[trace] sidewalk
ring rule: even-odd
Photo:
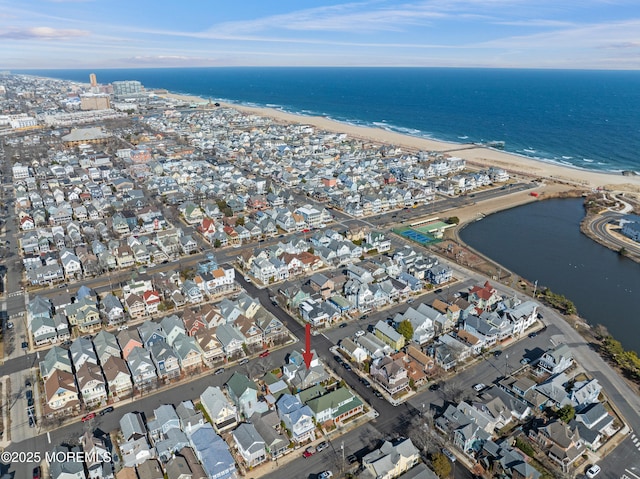
[[[305,444],[304,449],[302,446],[294,448],[287,454],[272,461],[268,461],[247,472],[247,476],[249,476],[253,479],[257,479],[273,472],[285,465],[289,464],[294,460],[302,458],[302,453],[308,446],[317,446],[320,442],[327,441],[335,441],[342,436],[376,418],[378,415],[377,410],[371,409],[368,413],[361,416],[354,420],[349,422],[345,427],[337,428],[309,443]]]
[[[2,436],[0,440],[0,450],[3,450],[11,444],[10,429],[8,422],[9,418],[8,413],[7,415],[8,407],[7,384],[8,376],[4,376],[0,379],[1,387],[0,402],[0,406],[2,418]]]

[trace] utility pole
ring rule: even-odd
[[[536,296],[536,293],[538,284],[538,280],[535,280],[534,282],[534,286],[533,297],[535,300]]]

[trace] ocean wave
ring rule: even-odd
[[[270,108],[301,116],[319,116],[340,123],[351,126],[379,128],[389,131],[414,137],[442,142],[454,145],[460,145],[465,144],[459,140],[469,140],[469,135],[458,135],[447,138],[443,135],[431,133],[415,128],[398,126],[390,123],[387,119],[372,121],[364,121],[360,119],[336,116],[332,114],[315,111],[308,109],[298,109],[272,104],[260,104],[253,102],[241,102],[236,100],[220,99],[218,100],[232,105],[235,104],[260,108]],[[557,156],[541,150],[531,147],[519,149],[511,149],[507,147],[504,151],[511,154],[539,161],[577,169],[585,171],[595,171],[620,174],[623,170],[611,168],[609,164],[585,158],[578,159],[568,155]],[[478,143],[485,142],[481,138]],[[589,163],[590,167],[582,166]]]

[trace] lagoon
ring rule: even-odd
[[[562,294],[574,302],[580,315],[592,325],[601,324],[627,349],[640,352],[640,316],[638,312],[638,299],[640,295],[640,265],[598,244],[582,234],[578,226],[584,215],[582,199],[553,199],[530,204],[491,215],[478,222],[471,223],[461,231],[460,236],[469,245],[531,282],[538,281],[538,289],[548,287],[554,292]]]

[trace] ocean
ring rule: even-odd
[[[95,72],[99,82],[104,84],[119,80],[139,80],[148,88],[164,88],[176,93],[193,94],[214,100],[257,106],[265,106],[303,115],[321,116],[356,125],[375,126],[411,135],[458,143],[504,141],[506,151],[533,158],[590,170],[617,172],[629,170],[640,172],[640,71],[597,71],[506,69],[428,68],[236,68],[131,69],[90,70],[35,70],[14,72],[59,78],[88,83],[89,73]]]

